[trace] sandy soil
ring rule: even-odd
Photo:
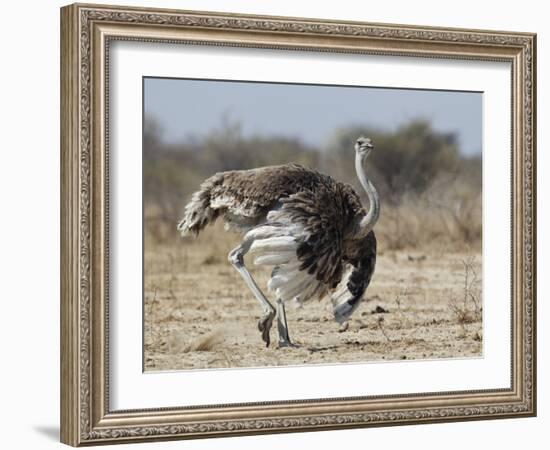
[[[260,309],[256,301],[226,258],[227,252],[239,242],[239,236],[225,233],[217,226],[209,229],[198,238],[174,238],[173,244],[155,244],[149,239],[145,239],[144,326],[144,365],[146,371],[291,365],[386,360],[480,357],[482,353],[481,256],[479,252],[428,250],[379,251],[376,270],[364,302],[354,314],[347,327],[340,327],[333,319],[330,302],[313,301],[297,309],[289,305],[286,309],[290,336],[298,348],[277,348],[276,322],[271,331],[271,346],[266,348],[257,329]],[[251,269],[260,286],[265,287],[270,272]]]

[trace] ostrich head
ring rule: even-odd
[[[371,139],[367,137],[362,136],[357,139],[355,146],[355,148],[357,155],[357,156],[361,157],[362,160],[366,159],[374,147],[374,145]]]

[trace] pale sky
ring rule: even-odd
[[[144,81],[144,111],[146,117],[152,116],[157,119],[163,131],[163,138],[166,142],[173,143],[190,136],[201,138],[222,124],[224,116],[230,118],[232,122],[240,122],[244,136],[252,135],[297,137],[306,143],[321,147],[338,128],[359,125],[372,128],[382,128],[390,131],[411,120],[420,118],[430,120],[436,131],[456,133],[460,152],[470,155],[481,152],[482,142],[482,93],[421,90],[266,83],[156,78],[146,77]]]

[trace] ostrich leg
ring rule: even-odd
[[[294,347],[295,345],[291,342],[289,337],[284,302],[279,298],[277,301],[277,322],[278,328],[279,338],[278,347]]]
[[[239,273],[262,307],[263,314],[258,324],[258,329],[262,334],[262,338],[268,347],[270,343],[270,331],[275,315],[275,309],[267,299],[254,280],[244,264],[244,256],[249,250],[253,242],[253,238],[245,239],[242,244],[231,251],[228,256],[228,260],[236,269]]]

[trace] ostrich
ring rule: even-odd
[[[245,235],[240,245],[228,253],[228,258],[260,304],[263,312],[257,326],[267,347],[270,343],[270,329],[276,316],[279,335],[279,347],[295,346],[290,340],[284,306],[287,301],[302,303],[314,298],[331,297],[335,321],[341,324],[347,321],[360,303],[374,271],[376,256],[376,241],[373,228],[379,217],[379,195],[365,173],[362,165],[374,147],[370,138],[360,137],[355,144],[355,169],[369,200],[368,212],[363,208],[359,196],[350,185],[335,180],[329,176],[294,163],[218,173],[205,180],[186,206],[184,216],[177,227],[183,237],[192,232],[196,235],[207,225],[223,215],[225,229],[239,232]],[[249,252],[255,256],[254,264],[274,267],[266,287],[276,295],[277,309],[270,303],[245,266],[244,256]]]

